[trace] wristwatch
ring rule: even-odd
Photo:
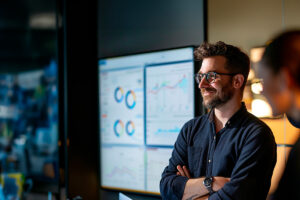
[[[203,181],[203,185],[206,187],[209,192],[209,194],[215,193],[214,192],[212,188],[212,186],[213,178],[211,177],[206,177]]]

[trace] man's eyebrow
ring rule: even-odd
[[[212,70],[207,72],[205,73],[214,72],[215,72],[215,70]],[[199,73],[203,74],[204,73],[199,70],[198,73],[199,75]]]

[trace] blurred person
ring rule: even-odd
[[[270,186],[271,178],[276,161],[276,144],[272,133],[269,127],[256,117],[248,112],[245,105],[242,101],[243,92],[249,72],[250,64],[249,57],[238,48],[220,41],[215,44],[203,43],[195,52],[195,57],[202,62],[200,70],[195,76],[197,82],[203,98],[203,105],[210,110],[208,114],[192,119],[183,126],[175,143],[173,152],[168,165],[163,172],[160,184],[160,190],[163,199],[235,199],[243,200],[266,199]]]
[[[274,115],[277,115],[286,113],[292,125],[300,129],[300,30],[296,30],[294,31],[288,31],[281,34],[274,39],[266,48],[258,68],[258,77],[262,79],[263,83],[263,92],[270,104]],[[276,200],[287,199],[297,200],[300,199],[300,140],[298,135],[298,139],[290,153],[285,170],[279,184],[277,189],[272,198]]]

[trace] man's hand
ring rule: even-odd
[[[213,177],[213,182],[212,187],[213,191],[217,191],[221,189],[226,183],[230,181],[230,178],[222,177]]]
[[[180,165],[177,165],[177,170],[178,170],[176,174],[182,176],[189,177],[187,178],[192,178],[188,169],[186,166],[181,167]]]
[[[177,170],[178,170],[176,174],[180,176],[184,176],[188,178],[189,178],[189,180],[186,185],[183,197],[182,199],[190,199],[201,200],[208,199],[209,195],[206,194],[208,194],[208,190],[205,187],[202,182],[203,182],[204,178],[202,178],[192,179],[192,178],[188,169],[186,166],[177,165]],[[221,189],[226,183],[230,181],[230,178],[222,177],[213,177],[213,181],[212,188],[215,192]]]
[[[196,200],[208,200],[209,196],[210,195],[206,195],[195,199]]]
[[[212,186],[213,191],[217,191],[221,189],[226,183],[230,181],[230,178],[222,177],[213,177],[213,182]],[[185,165],[181,167],[180,165],[177,165],[177,170],[179,171],[175,174],[182,176],[189,177],[187,178],[192,178],[188,169]]]

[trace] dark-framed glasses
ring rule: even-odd
[[[224,75],[233,76],[237,74],[238,73],[223,73],[213,72],[210,72],[206,73],[198,73],[194,75],[196,82],[199,84],[204,77],[208,83],[213,83],[217,77],[217,75]]]

